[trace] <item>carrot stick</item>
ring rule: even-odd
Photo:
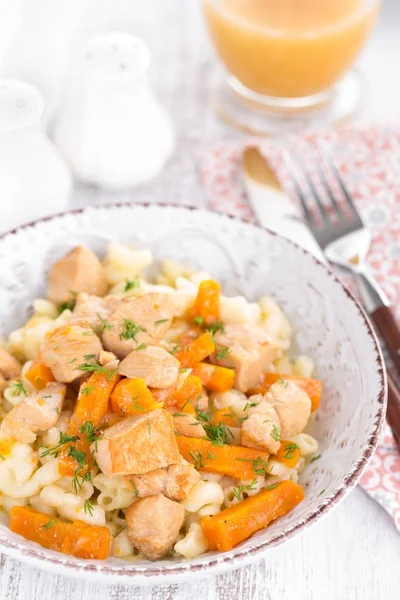
[[[119,379],[119,374],[115,373],[110,377],[109,373],[96,372],[91,375],[89,379],[81,385],[77,402],[68,427],[68,434],[76,436],[80,439],[75,442],[75,449],[85,453],[89,469],[92,462],[90,452],[90,443],[85,435],[81,431],[81,427],[87,422],[93,423],[93,428],[98,428],[108,411],[109,405],[109,399],[112,392]],[[76,472],[78,466],[74,458],[68,455],[71,445],[67,444],[62,447],[59,456],[59,473],[64,476],[73,476]],[[84,475],[85,469],[80,469],[79,474]]]
[[[300,485],[288,480],[277,484],[262,492],[224,510],[211,517],[204,517],[200,522],[203,534],[207,541],[209,548],[224,551],[229,550],[249,537],[255,532],[267,526],[273,521],[289,512],[304,499],[304,492]]]
[[[215,351],[215,344],[212,336],[209,332],[205,332],[196,339],[185,346],[175,354],[175,356],[184,368],[194,367],[199,362],[206,358]]]
[[[247,393],[251,395],[260,393],[264,394],[269,391],[270,387],[279,380],[288,381],[292,381],[307,393],[310,398],[312,405],[312,412],[314,412],[318,409],[320,402],[323,386],[322,382],[320,380],[311,378],[303,378],[291,375],[272,373],[266,373],[264,379],[261,384],[257,386]]]
[[[195,415],[196,413],[192,403],[196,404],[202,391],[202,385],[201,380],[197,377],[190,375],[187,376],[182,385],[178,388],[174,387],[163,390],[153,390],[153,396],[159,401],[164,403],[166,407],[172,407],[176,406],[179,411]]]
[[[87,381],[81,385],[76,405],[70,421],[68,432],[73,435],[79,433],[81,425],[87,421],[91,421],[96,428],[100,422],[107,412],[109,405],[110,396],[116,385],[120,377],[118,373],[112,373],[112,374],[100,372],[94,372]]]
[[[236,427],[238,426],[238,420],[231,412],[229,408],[225,407],[225,408],[220,409],[215,412],[214,413],[211,418],[211,422],[213,426],[219,425],[217,423],[222,423],[227,426]]]
[[[283,464],[289,468],[295,468],[300,458],[300,450],[298,446],[292,442],[288,441],[281,440],[281,445],[277,453],[273,458],[277,461]]]
[[[111,405],[113,412],[124,416],[141,414],[148,411],[163,407],[163,403],[156,401],[143,379],[137,378],[125,378],[118,382],[111,395]]]
[[[179,450],[181,455],[189,462],[193,464],[197,470],[228,475],[240,479],[249,479],[254,478],[256,474],[265,473],[269,456],[267,452],[261,451],[240,446],[218,446],[209,441],[199,438],[192,438],[181,436],[176,436]]]
[[[39,390],[43,389],[47,384],[55,381],[55,379],[50,368],[43,364],[40,360],[40,358],[35,358],[31,365],[25,374],[25,378],[29,380],[36,389]]]
[[[235,376],[235,371],[232,369],[200,362],[193,367],[193,374],[199,377],[205,387],[215,392],[224,392],[229,390],[233,387]]]
[[[193,308],[193,316],[201,320],[204,324],[209,325],[213,324],[215,322],[220,320],[220,293],[221,291],[219,283],[213,280],[207,280],[200,283]]]
[[[106,559],[109,554],[111,536],[108,527],[89,525],[81,521],[66,522],[49,514],[39,512],[29,507],[23,506],[14,506],[10,513],[10,530],[24,537],[24,538],[35,542],[46,548],[85,559]]]

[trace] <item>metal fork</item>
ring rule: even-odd
[[[305,220],[310,230],[329,261],[338,264],[356,275],[364,305],[386,344],[387,348],[400,376],[400,331],[386,295],[372,274],[366,261],[371,242],[371,233],[365,225],[337,167],[325,146],[320,143],[313,147],[309,145],[301,147],[301,151],[293,149],[285,152],[284,159],[303,210]],[[389,376],[389,385],[388,420],[400,446],[400,393],[392,379]]]

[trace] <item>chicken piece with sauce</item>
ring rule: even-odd
[[[41,359],[46,366],[50,368],[55,379],[60,382],[69,383],[82,376],[84,373],[79,367],[84,364],[96,362],[102,350],[102,346],[100,341],[91,328],[86,328],[75,325],[69,325],[54,330],[47,336],[41,351]]]
[[[200,475],[191,464],[190,464],[182,457],[180,457],[180,462],[163,469],[157,469],[141,475],[129,475],[125,477],[126,482],[133,488],[139,497],[144,497],[153,496],[161,493],[172,500],[181,500],[186,497],[194,485],[200,479]]]
[[[156,345],[161,341],[171,324],[174,312],[174,304],[167,295],[159,293],[148,293],[123,304],[111,315],[102,335],[103,342],[105,349],[114,352],[119,358],[123,358],[136,349],[144,345]]]
[[[139,378],[144,380],[149,387],[160,389],[164,389],[173,386],[177,383],[180,364],[177,359],[161,347],[155,346],[147,346],[141,350],[135,350],[127,355],[119,365],[119,373],[130,378]]]
[[[126,513],[126,518],[128,529],[128,537],[135,548],[150,560],[156,560],[166,556],[174,545],[177,539],[183,523],[185,510],[182,505],[159,494],[159,495],[147,497],[134,502],[128,509]]]
[[[80,293],[77,297],[71,320],[71,324],[75,324],[83,326],[90,326],[96,331],[102,331],[108,319],[123,303],[124,299],[116,295],[109,295],[101,297],[84,293]]]
[[[272,405],[265,401],[261,395],[261,401],[256,406],[249,408],[246,412],[246,418],[243,422],[240,431],[240,436],[241,444],[246,447],[266,450],[271,454],[275,454],[279,451],[281,435],[281,424],[276,411]],[[252,397],[249,397],[249,403],[252,403]]]
[[[0,348],[0,393],[7,385],[8,381],[15,378],[19,376],[21,372],[21,365],[17,359],[8,352],[2,348]]]
[[[183,413],[176,409],[172,408],[170,411],[172,415],[175,430],[178,435],[182,435],[186,437],[203,438],[207,435],[201,423],[197,419],[194,415],[187,413]]]
[[[50,271],[48,280],[47,297],[52,301],[58,304],[65,302],[71,301],[76,293],[84,292],[98,296],[103,296],[107,293],[108,287],[102,264],[92,250],[82,245],[76,247],[65,256],[54,264]]]
[[[255,386],[261,379],[271,364],[280,354],[280,349],[269,342],[267,334],[261,329],[257,327],[243,324],[233,324],[225,326],[224,330],[218,331],[215,335],[217,350],[211,357],[211,363],[229,368],[235,368],[235,388],[240,391],[245,392]]]
[[[110,476],[115,475],[142,474],[159,468],[163,468],[180,462],[180,455],[175,437],[172,418],[166,410],[156,409],[146,413],[125,418],[119,422],[105,430],[103,437],[96,442],[92,447],[98,466],[105,475]]]
[[[59,383],[50,383],[43,389],[29,395],[15,406],[6,416],[2,422],[0,428],[0,436],[5,439],[9,439],[23,443],[31,443],[35,441],[37,433],[42,433],[55,425],[62,409],[66,391],[66,385]]]
[[[282,380],[277,382],[271,386],[270,390],[264,396],[265,401],[271,405],[275,410],[279,418],[281,431],[281,437],[284,439],[302,432],[306,426],[311,413],[311,400],[305,391],[295,384],[295,382]]]

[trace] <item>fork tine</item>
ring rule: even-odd
[[[316,202],[320,212],[322,218],[325,222],[329,221],[329,215],[322,201],[319,193],[315,186],[313,179],[307,166],[304,160],[297,149],[294,151],[296,158],[297,162],[311,192]]]
[[[307,203],[306,198],[302,190],[302,188],[295,164],[291,155],[288,150],[284,150],[282,156],[288,170],[297,195],[301,203],[305,219],[308,225],[311,229],[315,227],[315,222],[312,214],[308,207]]]
[[[325,191],[331,202],[332,207],[338,217],[342,217],[342,211],[339,204],[336,199],[329,184],[328,180],[322,167],[315,149],[309,146],[308,151],[309,157],[313,164],[324,187]]]
[[[349,207],[353,213],[359,220],[362,225],[362,220],[359,212],[353,200],[350,195],[342,178],[329,152],[325,146],[322,142],[317,142],[317,145],[324,159],[330,168],[338,184]]]

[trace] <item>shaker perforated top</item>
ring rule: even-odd
[[[0,132],[24,130],[37,124],[39,124],[44,110],[44,101],[42,96],[38,90],[30,84],[16,80],[0,79]]]
[[[104,34],[100,34],[91,38],[84,48],[84,66],[87,73],[92,76],[106,81],[124,78],[136,78],[147,72],[151,61],[151,55],[149,49],[143,41],[130,34],[122,32],[109,32]]]

